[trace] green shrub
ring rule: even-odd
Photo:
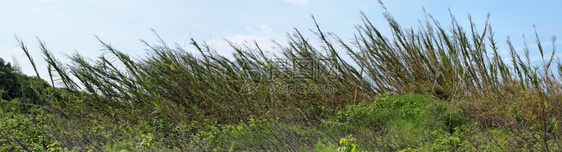
[[[363,103],[347,106],[339,111],[335,116],[332,122],[326,123],[327,127],[332,129],[332,131],[356,135],[357,141],[359,145],[364,145],[369,148],[374,148],[382,150],[398,150],[408,148],[415,148],[426,142],[432,142],[443,136],[449,136],[449,130],[455,130],[449,128],[455,128],[464,124],[465,119],[458,114],[458,110],[454,109],[448,109],[442,101],[436,100],[427,95],[411,94],[387,97],[382,97],[370,103]],[[368,134],[375,134],[375,139],[369,138]]]
[[[10,112],[4,112],[0,114],[0,151],[28,151],[36,149],[43,149],[56,148],[55,144],[56,142],[51,135],[47,134],[43,132],[46,126],[48,118],[44,116],[35,114],[22,114]]]

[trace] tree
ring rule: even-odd
[[[18,70],[9,63],[5,62],[1,57],[0,59],[0,93],[1,99],[7,100],[11,100],[17,98],[24,98],[33,102],[31,103],[38,103],[40,98],[36,90],[43,89],[51,86],[47,82],[37,77],[32,77],[19,73]]]
[[[16,69],[12,67],[10,63],[6,63],[1,57],[0,60],[0,90],[1,98],[5,100],[10,100],[18,96],[20,88],[20,86],[17,80],[17,73]]]

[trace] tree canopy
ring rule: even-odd
[[[15,97],[17,96],[18,89],[19,91],[20,89],[20,85],[18,84],[17,77],[17,73],[16,69],[12,67],[10,63],[5,62],[1,57],[0,60],[0,91],[2,99],[6,100],[10,100]]]
[[[17,98],[22,98],[22,97],[30,99],[40,99],[36,92],[35,94],[34,88],[36,89],[40,88],[44,88],[49,86],[47,82],[43,80],[36,77],[32,77],[25,75],[20,72],[8,62],[6,62],[0,57],[0,95],[2,99],[7,100],[11,100]]]

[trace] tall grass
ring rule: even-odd
[[[516,138],[523,142],[543,142],[541,149],[549,151],[550,139],[559,143],[560,130],[554,126],[562,125],[562,89],[561,85],[562,65],[555,60],[554,36],[552,54],[548,55],[537,35],[537,45],[542,61],[537,64],[531,63],[529,57],[530,47],[525,47],[523,56],[516,50],[508,38],[507,43],[510,56],[502,56],[491,26],[487,20],[480,28],[470,19],[470,27],[466,29],[460,26],[453,15],[451,24],[447,29],[428,14],[426,20],[416,29],[403,28],[386,10],[384,16],[392,32],[391,36],[386,36],[363,14],[363,24],[357,28],[357,33],[354,42],[347,42],[332,34],[322,31],[318,23],[312,31],[320,40],[320,44],[313,43],[297,28],[289,36],[287,44],[279,44],[275,53],[267,55],[258,43],[231,44],[234,60],[220,55],[214,49],[193,39],[189,48],[166,44],[156,33],[160,41],[156,44],[142,41],[147,49],[147,56],[135,59],[100,39],[105,54],[93,60],[78,54],[69,55],[70,63],[60,63],[41,40],[40,47],[48,64],[51,84],[66,88],[53,90],[70,93],[78,103],[71,103],[70,98],[60,101],[47,102],[46,97],[42,99],[69,118],[84,117],[91,113],[101,113],[105,117],[117,122],[162,119],[170,123],[210,120],[219,124],[230,124],[257,118],[265,118],[293,124],[314,126],[343,106],[363,102],[369,102],[384,94],[427,93],[448,102],[450,106],[462,107],[465,116],[470,117],[488,127],[501,126],[521,135]],[[540,131],[540,136],[524,135],[522,131],[530,128]],[[34,68],[35,63],[21,39],[20,43]],[[559,73],[554,73],[552,68],[557,68]]]

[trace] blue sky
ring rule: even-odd
[[[19,47],[14,35],[22,39],[27,45],[38,64],[41,75],[46,75],[45,63],[39,60],[43,57],[38,49],[37,37],[46,42],[48,47],[64,63],[64,55],[76,52],[92,58],[99,56],[102,48],[94,36],[98,36],[104,41],[110,43],[119,50],[140,58],[146,53],[140,38],[156,44],[156,38],[150,29],[154,29],[169,44],[175,43],[182,45],[191,38],[208,43],[221,54],[228,55],[230,51],[225,40],[237,42],[251,41],[255,40],[271,52],[276,52],[270,48],[273,40],[283,43],[288,33],[297,28],[309,36],[312,41],[315,37],[307,30],[314,27],[311,15],[315,16],[324,31],[333,32],[349,42],[355,32],[355,25],[361,24],[360,10],[364,12],[374,24],[383,31],[387,31],[388,27],[381,14],[382,10],[376,0],[352,0],[346,1],[324,0],[199,0],[70,0],[1,0],[0,11],[0,57],[9,62],[18,61],[25,74],[32,74],[33,70]],[[481,0],[459,1],[431,0],[388,0],[383,1],[390,12],[403,26],[416,28],[419,20],[424,20],[423,7],[444,25],[450,23],[449,7],[460,23],[467,25],[467,17],[469,13],[481,29],[487,13],[491,13],[490,21],[493,27],[502,50],[508,49],[505,40],[509,34],[517,47],[522,47],[522,34],[526,35],[529,45],[534,46],[534,24],[547,50],[552,48],[550,41],[553,35],[562,35],[562,1],[556,0],[531,1],[527,0]]]

